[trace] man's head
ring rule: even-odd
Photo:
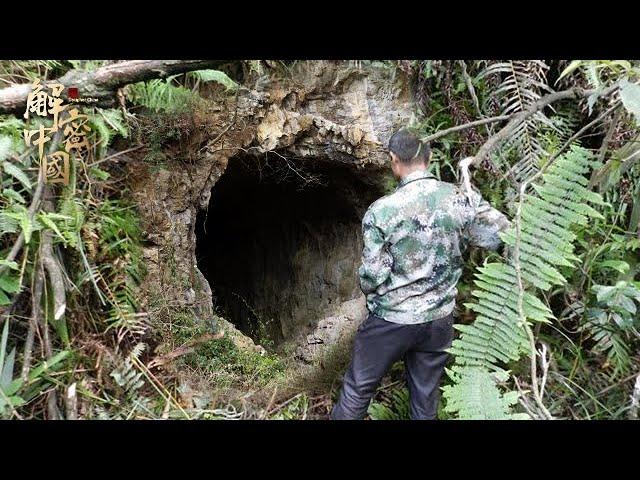
[[[401,178],[416,170],[425,170],[430,160],[430,149],[428,144],[423,144],[418,137],[407,129],[401,129],[392,136],[389,141],[389,150],[391,158],[391,165],[394,176]]]

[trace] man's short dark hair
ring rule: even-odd
[[[409,130],[404,128],[392,135],[389,141],[389,150],[398,156],[399,160],[404,164],[427,163],[429,159],[430,149],[429,145],[421,142],[417,136]]]

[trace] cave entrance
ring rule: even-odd
[[[227,168],[212,190],[208,211],[198,213],[196,253],[199,268],[211,285],[214,308],[243,332],[267,347],[277,347],[314,327],[327,310],[338,303],[354,298],[360,294],[357,275],[361,251],[361,219],[369,204],[382,195],[381,171],[357,169],[353,166],[315,159],[297,161],[271,154],[266,157],[241,156],[230,159]]]

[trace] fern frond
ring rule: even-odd
[[[184,87],[171,84],[171,78],[164,80],[156,79],[145,82],[141,82],[127,86],[127,96],[133,103],[144,106],[155,111],[174,112],[184,110],[194,103],[200,101],[201,97]]]
[[[492,63],[483,71],[479,74],[478,79],[490,76],[499,76],[503,81],[490,97],[499,99],[503,115],[511,115],[528,109],[541,98],[542,94],[552,92],[546,81],[546,73],[549,67],[541,60],[516,60],[512,61]],[[545,127],[552,130],[557,129],[556,125],[541,112],[537,112],[518,126],[504,145],[506,149],[515,150],[519,161],[510,168],[516,179],[520,180],[530,177],[539,169],[541,160],[546,153],[541,143],[541,135]]]
[[[28,192],[30,192],[32,187],[31,181],[28,176],[22,168],[18,165],[9,161],[2,161],[2,170],[22,184],[23,188]]]
[[[529,419],[528,415],[521,413],[510,413],[511,407],[518,402],[519,392],[501,392],[497,383],[508,380],[508,372],[501,370],[493,372],[481,367],[472,367],[470,368],[447,370],[448,375],[455,381],[455,385],[447,385],[443,387],[446,403],[445,412],[456,414],[459,419],[468,420],[492,420]]]
[[[188,71],[187,75],[195,78],[203,82],[214,82],[218,83],[222,85],[228,90],[232,91],[238,89],[238,84],[230,78],[222,71],[207,69],[208,70],[200,70],[189,72]]]
[[[407,388],[402,388],[392,391],[390,402],[372,402],[368,409],[368,414],[372,420],[406,420],[410,419],[409,406],[409,392]]]
[[[98,251],[92,254],[98,258],[115,258],[122,259],[123,267],[119,267],[110,262],[103,263],[95,271],[89,264],[86,278],[99,286],[108,306],[107,330],[115,329],[120,336],[130,333],[135,335],[144,333],[147,327],[145,315],[138,313],[138,300],[135,292],[143,272],[141,248],[139,244],[141,232],[137,216],[132,208],[120,202],[105,200],[96,211],[91,212],[93,222],[89,222],[94,230],[91,235],[98,239]],[[90,242],[85,245],[89,251],[96,248]]]
[[[474,283],[477,288],[471,292],[476,301],[464,304],[478,315],[473,324],[454,326],[461,334],[448,351],[455,355],[455,364],[450,371],[455,383],[445,389],[448,404],[466,418],[493,418],[494,411],[482,412],[473,402],[482,400],[492,402],[498,412],[506,413],[513,397],[501,397],[498,389],[491,381],[490,372],[503,377],[503,365],[517,360],[530,349],[523,322],[538,322],[547,323],[554,318],[549,308],[531,291],[521,290],[517,281],[516,266],[526,288],[548,290],[554,285],[564,285],[567,279],[559,272],[559,267],[573,267],[579,259],[573,254],[575,234],[570,231],[574,226],[586,224],[590,219],[601,215],[587,203],[602,204],[602,197],[584,187],[588,183],[584,176],[594,164],[592,156],[585,148],[572,147],[570,151],[556,160],[541,177],[540,183],[533,185],[533,193],[522,196],[519,243],[517,241],[515,225],[501,234],[503,241],[511,247],[519,246],[518,260],[511,256],[506,263],[489,263],[477,269]],[[472,395],[469,406],[464,403],[465,395]]]

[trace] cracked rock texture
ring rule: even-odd
[[[366,302],[363,294],[353,299],[342,303],[331,315],[319,320],[315,329],[309,334],[297,341],[298,345],[295,351],[295,357],[307,363],[311,363],[320,358],[328,346],[339,345],[348,345],[352,340],[358,327],[364,320],[367,313]]]

